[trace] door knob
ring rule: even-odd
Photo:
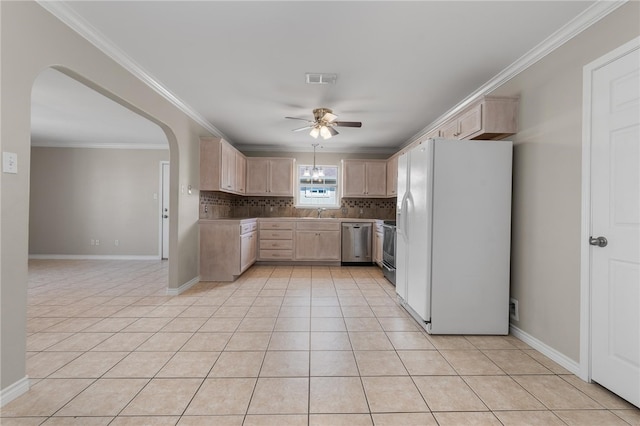
[[[589,238],[589,244],[594,246],[605,247],[607,246],[608,242],[606,238],[602,236],[596,238],[592,237]]]

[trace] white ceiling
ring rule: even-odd
[[[331,107],[342,121],[363,121],[362,128],[338,128],[340,135],[322,142],[326,151],[391,151],[415,136],[428,125],[542,42],[594,3],[590,1],[360,1],[348,2],[326,1],[273,2],[223,1],[72,1],[59,3],[56,7],[111,49],[111,55],[135,65],[176,99],[196,118],[242,149],[311,150],[312,138],[305,132],[291,132],[305,123],[283,117],[312,118],[312,108]],[[331,86],[306,85],[305,72],[330,72],[338,75],[336,84]],[[38,99],[41,105],[34,112],[42,123],[46,121],[59,130],[63,127],[46,118],[53,108],[43,105],[54,99]],[[47,92],[46,84],[56,85],[61,83],[53,78],[38,82],[38,89]],[[78,133],[96,140],[101,134],[85,134],[93,125]],[[128,129],[127,122],[117,121],[117,128]],[[115,118],[101,110],[104,121]],[[59,114],[61,120],[76,114]],[[38,131],[47,132],[46,125]]]
[[[127,147],[168,149],[168,140],[159,126],[75,80],[56,70],[50,68],[43,71],[37,78],[32,89],[31,142],[33,146],[86,147],[104,147],[123,148]]]

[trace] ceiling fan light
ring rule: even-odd
[[[317,138],[318,137],[320,133],[320,129],[318,127],[314,127],[310,132],[310,134],[313,138]]]
[[[324,140],[332,137],[332,133],[331,132],[327,126],[322,126],[320,129],[320,134]]]
[[[329,112],[328,112],[323,115],[322,120],[328,122],[332,122],[338,118],[337,116]]]

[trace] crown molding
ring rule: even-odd
[[[286,153],[297,152],[313,152],[312,148],[304,146],[276,145],[237,144],[233,146],[243,153],[260,152],[282,152]],[[333,147],[321,146],[322,152],[329,153],[362,154],[386,154],[391,155],[398,151],[397,147],[386,148],[358,147]]]
[[[216,136],[229,140],[225,135],[194,109],[165,87],[161,82],[139,65],[98,30],[90,24],[70,7],[63,2],[57,1],[35,0],[38,4],[106,55],[128,71],[200,125]]]
[[[68,148],[91,149],[108,149],[131,150],[168,150],[169,147],[168,143],[162,144],[129,143],[96,143],[72,142],[50,141],[39,141],[35,142],[33,140],[30,147],[47,148]]]
[[[468,106],[499,87],[554,51],[561,46],[627,2],[629,0],[597,0],[595,3],[522,56],[463,100],[413,136],[408,140],[401,144],[401,149],[424,138],[427,134],[441,125]]]

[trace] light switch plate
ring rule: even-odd
[[[2,169],[3,173],[17,174],[18,170],[18,166],[17,161],[18,161],[18,157],[16,153],[6,152],[2,152],[2,158],[3,164]]]

